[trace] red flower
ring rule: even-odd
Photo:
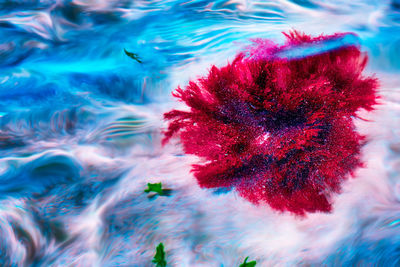
[[[313,38],[297,32],[286,34],[287,40],[286,44],[279,46],[268,40],[259,39],[244,52],[238,54],[232,63],[220,68],[212,66],[208,76],[191,83],[184,89],[179,88],[172,94],[190,106],[190,111],[173,110],[163,115],[169,122],[169,128],[165,133],[164,143],[174,135],[180,137],[186,153],[196,155],[203,159],[203,163],[193,166],[193,172],[200,186],[208,188],[224,187],[237,189],[240,195],[255,203],[267,203],[273,208],[280,211],[288,211],[302,215],[306,212],[331,211],[330,197],[333,192],[338,193],[342,182],[350,176],[357,167],[361,166],[360,151],[364,138],[356,132],[352,119],[360,108],[370,111],[376,103],[377,79],[361,76],[367,62],[367,56],[360,52],[358,45],[351,41],[355,36],[351,34],[338,34]]]

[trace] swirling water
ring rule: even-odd
[[[400,120],[399,74],[400,70],[400,1],[279,0],[275,1],[225,0],[214,1],[100,0],[0,0],[0,262],[1,266],[151,266],[156,244],[163,242],[166,249],[167,261],[170,266],[238,266],[246,256],[257,260],[257,266],[372,266],[398,266],[400,257]],[[381,104],[374,113],[362,115],[369,121],[357,121],[357,126],[369,139],[363,151],[366,167],[357,171],[357,178],[346,183],[342,194],[336,197],[334,211],[330,214],[313,214],[304,219],[287,214],[278,214],[266,207],[253,206],[232,192],[221,194],[199,188],[190,172],[190,165],[196,158],[183,155],[178,142],[164,147],[160,145],[163,112],[179,105],[170,96],[173,89],[207,72],[210,64],[223,65],[253,38],[270,38],[282,43],[282,31],[297,29],[312,34],[343,32],[356,32],[364,50],[370,54],[369,71],[381,79]],[[173,191],[171,196],[149,199],[143,191],[148,182],[161,182]],[[142,63],[129,58],[123,49],[137,54]]]

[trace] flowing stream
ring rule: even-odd
[[[163,0],[0,0],[0,266],[140,266],[151,266],[156,247],[160,242],[164,243],[168,266],[239,266],[247,256],[262,266],[400,266],[400,1],[296,0],[256,1],[245,0],[191,1]],[[234,193],[200,189],[190,171],[190,165],[199,159],[184,154],[177,140],[163,147],[161,131],[166,125],[162,118],[163,112],[182,106],[170,94],[178,86],[207,73],[211,65],[223,66],[254,38],[268,38],[278,42],[284,42],[283,33],[293,29],[314,35],[353,31],[358,36],[362,49],[371,55],[367,72],[381,79],[380,104],[374,112],[360,114],[365,120],[356,119],[357,128],[369,138],[363,149],[364,168],[357,170],[355,179],[346,182],[340,195],[335,196],[333,212],[311,214],[304,218],[274,212],[267,206],[254,206]],[[158,183],[172,190],[170,196],[149,197],[144,191],[148,183]],[[124,50],[135,54],[136,60],[127,56]]]

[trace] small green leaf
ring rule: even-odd
[[[124,50],[125,54],[129,57],[135,60],[139,63],[142,63],[141,59],[139,58],[138,54],[130,52],[125,49]]]
[[[247,262],[247,261],[249,257],[246,257],[244,261],[239,267],[252,267],[256,266],[256,261]]]
[[[163,243],[160,243],[156,248],[156,253],[152,261],[155,265],[156,263],[156,267],[166,267],[167,264],[165,258],[164,246]]]
[[[162,184],[161,182],[159,183],[149,183],[147,184],[148,188],[143,191],[147,193],[151,192],[154,192],[162,196],[163,194],[164,196],[164,190],[162,188]]]

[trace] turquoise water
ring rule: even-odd
[[[246,256],[257,260],[259,266],[295,266],[299,265],[358,266],[397,266],[400,255],[399,224],[400,215],[399,144],[399,116],[398,75],[400,71],[400,1],[313,1],[302,0],[254,1],[153,1],[95,0],[57,1],[35,0],[0,1],[0,236],[0,266],[151,266],[156,244],[165,243],[168,264],[172,266],[238,266]],[[179,105],[171,96],[172,90],[207,72],[211,65],[223,66],[254,38],[269,38],[277,42],[285,40],[281,32],[296,29],[314,35],[342,32],[354,32],[364,51],[371,55],[367,73],[374,73],[381,81],[382,104],[375,113],[365,115],[369,122],[357,121],[358,128],[370,138],[363,152],[367,167],[357,172],[357,178],[346,184],[332,214],[315,214],[303,219],[275,213],[267,207],[254,207],[233,193],[216,194],[199,188],[190,172],[190,164],[198,159],[183,155],[178,142],[161,147],[162,113]],[[171,196],[149,199],[143,192],[148,182],[161,182],[173,190]],[[124,49],[137,55],[141,63],[127,56]]]

